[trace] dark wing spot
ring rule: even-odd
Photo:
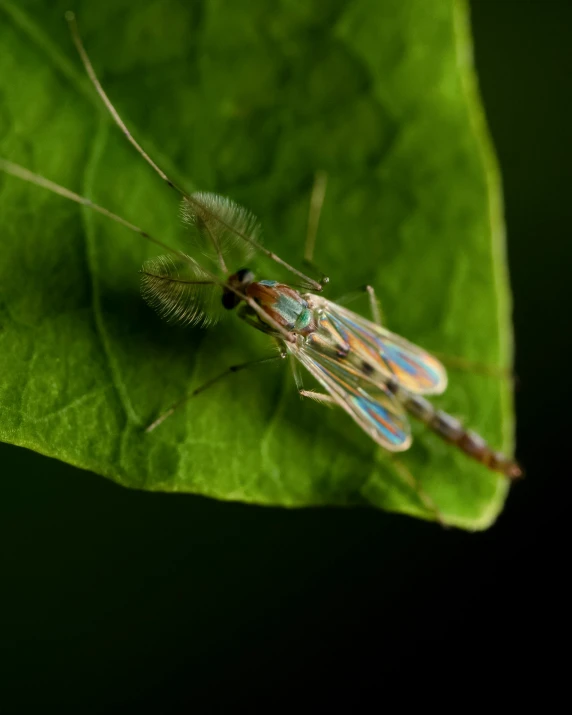
[[[370,376],[374,374],[375,370],[375,368],[369,363],[365,361],[363,361],[361,367],[362,372],[367,376]]]
[[[393,378],[391,378],[386,381],[386,386],[391,393],[394,394],[398,394],[399,390],[399,385],[397,381]]]

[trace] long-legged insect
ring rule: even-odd
[[[488,468],[515,480],[523,474],[519,466],[512,458],[493,450],[480,436],[464,428],[457,419],[435,408],[422,396],[442,393],[447,387],[447,374],[441,362],[424,350],[382,327],[379,307],[373,289],[368,287],[374,321],[370,321],[320,295],[327,278],[317,281],[301,272],[261,245],[258,239],[259,225],[254,216],[230,200],[211,193],[187,193],[173,183],[138,144],[114,108],[98,80],[82,43],[73,14],[66,14],[75,43],[89,77],[115,122],[138,152],[167,184],[181,195],[181,216],[207,244],[215,269],[208,269],[186,254],[170,247],[135,225],[82,197],[14,163],[0,159],[0,169],[101,213],[167,250],[169,254],[146,262],[142,269],[142,293],[145,300],[167,320],[187,324],[206,324],[216,319],[213,313],[217,306],[227,310],[235,310],[244,321],[275,339],[280,344],[280,356],[291,356],[299,395],[342,407],[376,443],[393,453],[405,450],[412,444],[408,414],[420,420],[445,440]],[[243,268],[233,273],[227,268],[228,255],[238,247],[244,255],[259,251],[292,273],[307,292],[273,280],[256,280],[251,270]],[[315,208],[309,226],[305,261],[311,265],[319,210],[324,197],[325,177],[319,174],[311,201]],[[181,404],[226,375],[239,370],[251,363],[231,367],[188,395],[153,422],[146,431],[153,430]],[[325,393],[305,390],[297,368],[298,363],[303,365],[324,389]]]

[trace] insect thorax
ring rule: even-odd
[[[284,284],[271,280],[263,280],[250,283],[245,292],[248,297],[253,299],[272,319],[287,330],[291,330],[303,335],[307,335],[315,330],[314,312],[306,299],[296,290]]]

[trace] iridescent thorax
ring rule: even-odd
[[[316,328],[313,311],[305,297],[289,286],[273,280],[264,280],[252,283],[245,288],[245,294],[252,299],[274,320],[287,329],[305,336],[313,332]]]

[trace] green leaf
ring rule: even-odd
[[[328,172],[328,187],[315,258],[331,278],[328,294],[333,299],[369,282],[378,289],[388,327],[429,349],[511,371],[511,337],[499,181],[475,87],[466,6],[462,1],[380,0],[207,2],[104,0],[75,6],[85,43],[99,76],[123,118],[155,160],[189,190],[210,190],[229,196],[261,217],[267,245],[295,264],[301,255],[313,175],[318,168]],[[290,372],[282,362],[235,375],[194,399],[150,435],[142,429],[181,396],[230,365],[272,353],[270,341],[231,316],[211,331],[173,328],[162,323],[140,299],[138,270],[145,259],[157,253],[138,235],[41,189],[4,174],[0,179],[0,438],[96,472],[131,488],[198,493],[222,499],[288,506],[365,504],[433,519],[416,492],[402,481],[387,454],[373,444],[343,412],[298,399]],[[0,154],[92,199],[172,245],[186,247],[176,197],[133,150],[107,116],[84,75],[63,18],[69,2],[0,1]],[[399,459],[437,505],[446,523],[472,529],[487,528],[499,513],[507,491],[506,479],[481,467],[417,425],[414,446]],[[512,407],[509,381],[451,370],[449,390],[436,402],[478,431],[495,447],[512,450]],[[258,275],[285,278],[274,264],[259,261]]]

